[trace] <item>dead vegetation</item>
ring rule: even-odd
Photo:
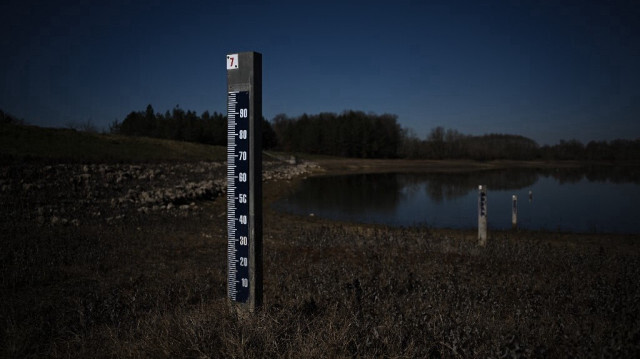
[[[289,357],[304,358],[327,357],[637,357],[640,350],[640,266],[637,237],[591,236],[518,232],[491,233],[487,248],[476,247],[473,233],[425,228],[391,228],[289,216],[268,210],[269,201],[290,189],[289,179],[305,173],[306,169],[277,166],[266,168],[264,239],[265,306],[257,315],[242,319],[231,314],[226,304],[226,227],[224,189],[225,166],[219,163],[147,164],[132,165],[6,165],[0,171],[0,357]]]

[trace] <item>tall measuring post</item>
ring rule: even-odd
[[[228,268],[228,297],[232,305],[240,311],[253,312],[262,305],[263,290],[262,285],[262,163],[261,140],[262,98],[262,54],[255,52],[244,52],[227,55],[227,103],[228,109],[227,190]]]

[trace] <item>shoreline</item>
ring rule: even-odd
[[[524,161],[502,160],[486,161],[464,160],[431,160],[409,159],[374,159],[320,158],[306,160],[317,164],[332,174],[362,173],[401,172],[462,172],[516,168],[543,169],[552,169],[556,168],[563,169],[597,167],[620,167],[640,169],[640,163],[635,162],[594,162],[572,161]]]
[[[321,222],[375,228],[423,228],[431,232],[439,232],[449,234],[456,234],[460,237],[470,240],[477,236],[477,228],[471,229],[444,228],[417,225],[413,226],[395,226],[375,223],[357,222],[330,219],[319,216],[308,216],[300,214],[285,213],[272,208],[272,204],[294,191],[301,181],[309,177],[373,173],[400,172],[469,172],[483,170],[496,170],[514,168],[538,168],[542,169],[565,168],[581,168],[586,164],[575,162],[544,162],[498,161],[486,163],[473,161],[430,161],[418,160],[412,161],[390,160],[361,160],[326,159],[305,161],[309,166],[310,171],[299,173],[285,182],[265,183],[265,188],[272,192],[264,191],[265,199],[263,205],[265,211],[276,212],[283,216],[311,222]],[[623,243],[633,241],[640,240],[640,234],[635,233],[583,232],[519,229],[488,229],[489,240],[493,236],[502,238],[510,236],[526,239],[538,239],[547,238],[551,241],[562,241],[570,239],[583,238],[582,240],[603,245],[612,240],[619,241]]]

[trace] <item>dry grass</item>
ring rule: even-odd
[[[476,247],[473,233],[422,228],[393,228],[326,221],[318,218],[302,218],[266,211],[264,225],[264,308],[250,318],[239,318],[230,312],[226,302],[226,235],[224,198],[197,200],[197,210],[141,212],[131,207],[121,219],[108,221],[91,215],[93,203],[80,202],[57,186],[32,189],[28,194],[18,183],[30,173],[39,173],[37,167],[4,167],[1,180],[13,189],[0,192],[0,357],[232,357],[253,358],[276,357],[314,358],[319,357],[637,357],[640,350],[640,266],[637,237],[591,236],[532,233],[493,233],[487,248]],[[34,209],[57,199],[62,202],[63,214],[80,216],[77,224],[41,223]],[[268,202],[292,186],[282,180],[267,182],[264,195]],[[118,193],[141,189],[154,183],[130,181]],[[176,170],[175,176],[193,176],[192,172]],[[67,172],[56,172],[56,181]],[[223,176],[223,170],[208,175]],[[89,208],[85,217],[79,215]]]
[[[140,137],[132,137],[120,135],[81,132],[70,129],[57,129],[7,124],[0,124],[0,162],[18,162],[24,160],[40,160],[46,159],[53,161],[102,162],[106,160],[110,162],[163,161],[223,161],[226,157],[226,148],[221,146],[215,146],[186,142]]]

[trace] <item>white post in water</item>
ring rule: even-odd
[[[517,195],[512,195],[512,229],[516,229],[517,227],[517,199],[518,199]]]
[[[480,246],[485,246],[487,241],[487,187],[480,184],[479,188],[478,211],[478,238]]]

